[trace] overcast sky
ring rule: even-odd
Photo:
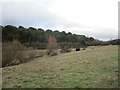
[[[61,31],[71,32],[73,33],[85,35],[90,37],[91,36],[97,39],[102,40],[108,40],[116,38],[118,38],[118,1],[120,0],[0,0],[0,20],[2,20],[0,23],[0,24],[5,25],[10,25],[19,26],[21,25],[27,28],[28,27],[32,26],[33,27],[39,28],[56,30]]]

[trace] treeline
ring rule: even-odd
[[[107,44],[116,45],[120,45],[120,39],[113,39],[115,40],[111,40],[106,42]]]
[[[17,40],[24,45],[28,47],[31,47],[39,49],[43,49],[47,48],[47,46],[48,40],[50,36],[54,36],[56,38],[58,45],[59,48],[66,46],[71,47],[76,47],[80,48],[81,47],[85,47],[91,45],[105,45],[108,43],[101,41],[97,40],[92,37],[86,37],[85,35],[81,35],[73,34],[70,32],[66,33],[65,31],[59,32],[58,30],[54,31],[50,30],[51,29],[45,30],[41,28],[39,28],[37,29],[32,27],[26,28],[25,28],[22,26],[17,27],[10,25],[6,25],[8,26],[0,26],[2,29],[2,42],[6,42],[10,41]]]

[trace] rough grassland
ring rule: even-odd
[[[8,67],[3,68],[3,88],[14,88],[12,87],[19,88],[65,88],[111,88],[118,87],[118,46],[99,46],[95,47],[90,47],[85,50],[76,52],[75,51],[70,53],[59,54],[58,56],[54,56],[52,57],[46,56],[39,58],[37,58],[27,63],[22,64],[14,66]]]

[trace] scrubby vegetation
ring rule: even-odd
[[[19,62],[23,62],[23,59],[25,63],[25,58],[23,57],[23,53],[21,53],[25,51],[25,47],[17,41],[13,41],[15,42],[11,42],[3,43],[2,47],[3,49],[3,55],[2,62],[2,66],[6,66],[21,63]]]
[[[80,51],[80,48],[76,48],[76,51]]]
[[[42,54],[44,53],[39,53],[39,55],[37,55],[37,52],[32,49],[28,48],[27,48],[21,44],[21,43],[16,40],[12,41],[14,42],[10,42],[2,43],[2,67],[7,66],[13,65],[17,65],[21,63],[24,63],[31,60],[32,59],[36,57],[44,55]]]

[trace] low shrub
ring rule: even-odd
[[[70,48],[69,50],[70,47],[69,46],[68,46],[61,47],[62,51],[60,52],[64,53],[71,52]]]
[[[76,51],[80,51],[80,48],[76,48]]]
[[[86,50],[86,48],[81,49],[84,50]]]
[[[71,52],[70,48],[69,50],[68,48],[67,52]]]
[[[60,53],[64,53],[64,52],[61,48]]]

